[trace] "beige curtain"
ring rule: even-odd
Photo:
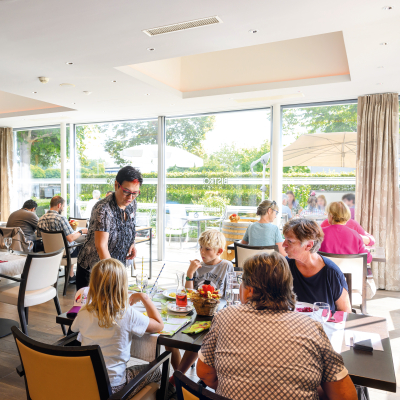
[[[0,213],[1,211],[0,218],[1,221],[7,221],[10,213],[10,195],[12,188],[13,166],[13,133],[12,128],[4,128],[0,127]]]
[[[358,100],[357,155],[356,190],[356,202],[355,219],[360,222],[364,229],[376,238],[376,246],[384,248],[386,253],[386,263],[373,263],[372,270],[378,288],[389,290],[400,291],[400,213],[398,157],[399,149],[399,102],[397,93],[361,96]]]

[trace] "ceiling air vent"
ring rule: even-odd
[[[190,21],[179,23],[164,26],[145,30],[142,31],[149,36],[155,36],[163,34],[175,32],[184,30],[196,28],[209,25],[218,24],[222,23],[222,20],[217,16],[209,17]]]

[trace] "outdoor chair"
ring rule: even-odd
[[[255,255],[265,253],[269,254],[275,251],[279,252],[278,245],[268,246],[251,246],[237,242],[234,242],[235,254],[235,259],[231,262],[236,264],[235,270],[243,270],[243,265],[246,259]]]
[[[87,218],[78,218],[70,217],[69,216],[68,221],[73,220],[77,222],[78,224],[78,228],[86,228],[88,227],[89,219]]]
[[[352,306],[357,305],[361,305],[361,311],[363,314],[367,314],[366,301],[366,289],[367,267],[367,253],[346,255],[347,254],[336,254],[319,252],[320,255],[328,258],[336,264],[344,274],[351,273],[351,295],[349,294]]]
[[[66,290],[70,279],[69,273],[71,269],[71,266],[77,264],[77,258],[72,258],[69,250],[74,248],[78,246],[82,246],[82,242],[71,246],[68,241],[65,235],[64,231],[48,231],[40,229],[41,236],[43,241],[44,249],[45,253],[53,252],[61,248],[65,249],[62,260],[60,265],[64,266],[65,278],[65,282],[63,292],[63,296],[67,295],[66,294]]]
[[[130,395],[146,377],[162,365],[162,372],[161,387],[156,383],[151,383],[140,390],[131,400],[165,400],[167,393],[171,352],[165,352],[148,365],[144,370],[118,392],[113,394],[101,349],[99,345],[83,346],[69,346],[70,342],[77,344],[76,340],[77,332],[59,341],[54,346],[38,342],[26,336],[17,328],[13,326],[12,330],[18,350],[22,366],[17,367],[18,376],[24,376],[27,396],[28,400],[35,399],[48,400],[52,399],[63,400],[78,399],[121,400],[130,398]]]
[[[4,238],[8,237],[12,237],[12,243],[10,249],[14,251],[28,252],[28,242],[21,228],[19,227],[4,227],[2,226],[0,230],[0,249],[6,249],[4,242]]]
[[[175,370],[174,375],[177,393],[177,399],[180,400],[229,400],[228,398],[218,395],[206,389],[200,384],[195,383],[181,372]]]
[[[40,253],[28,254],[21,278],[13,277],[0,274],[1,277],[12,280],[19,283],[19,285],[12,284],[3,287],[0,293],[0,302],[18,306],[17,307],[22,330],[27,335],[28,313],[29,307],[45,303],[53,298],[58,316],[62,313],[58,297],[58,292],[57,288],[59,267],[64,249],[63,248],[51,253]],[[67,333],[63,324],[62,329],[64,335]]]
[[[180,205],[169,205],[169,214],[167,214],[166,227],[165,232],[168,236],[169,233],[169,246],[171,243],[171,237],[174,233],[174,235],[179,235],[180,249],[182,249],[182,235],[186,235],[186,243],[188,240],[189,227],[186,219],[187,217],[185,207]]]

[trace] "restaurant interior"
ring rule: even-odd
[[[247,0],[189,2],[185,0],[139,2],[20,0],[1,0],[0,140],[0,399],[66,399],[83,395],[90,399],[270,399],[298,398],[391,400],[399,398],[397,378],[400,374],[400,206],[399,183],[400,2],[376,0],[286,2]],[[312,242],[306,256],[324,261],[324,272],[333,261],[341,293],[331,301],[316,297],[323,290],[315,283],[314,302],[297,294],[297,303],[288,311],[322,323],[321,333],[347,373],[333,377],[328,365],[312,396],[296,392],[307,379],[303,375],[284,376],[286,359],[275,355],[272,321],[258,337],[245,336],[253,323],[240,323],[210,352],[212,337],[223,334],[222,319],[252,303],[244,292],[250,281],[250,260],[264,254],[275,258],[286,268],[302,272],[298,249],[293,251],[292,234],[300,247]],[[99,250],[100,237],[122,251],[124,280],[114,286],[127,285],[131,311],[147,319],[148,329],[129,335],[128,359],[119,364],[140,371],[119,388],[104,343],[86,338],[82,321],[71,310],[87,297],[95,304],[93,265],[118,253]],[[236,379],[233,367],[242,357],[233,351],[229,369],[221,360],[235,343],[265,350],[267,361],[256,370],[241,368]],[[218,283],[207,293],[208,277],[197,286],[200,270],[218,263],[228,267]],[[10,222],[21,209],[36,216],[34,239],[28,237],[22,225]],[[252,228],[266,224],[274,235],[273,243],[248,240]],[[100,203],[123,213],[122,223],[100,221]],[[129,223],[134,226],[134,246],[124,231],[110,232]],[[302,333],[282,322],[280,329],[292,338]],[[95,325],[103,332],[122,327],[115,322]],[[53,229],[50,218],[65,222],[64,230]],[[350,238],[359,244],[359,250],[346,251]],[[204,252],[220,249],[211,263]],[[281,362],[282,377],[270,372]],[[94,260],[88,269],[81,268],[89,255]],[[300,355],[302,369],[307,370],[307,356]],[[339,381],[351,385],[338,394]],[[185,305],[178,304],[180,290],[185,294]],[[289,388],[282,392],[276,389],[278,381]],[[81,284],[82,270],[86,271],[87,284]],[[328,278],[328,293],[337,290]],[[300,233],[296,226],[301,223],[308,228]],[[216,373],[216,384],[206,373]],[[346,307],[339,302],[346,293]],[[73,369],[85,372],[78,378]],[[73,330],[80,323],[80,334]]]

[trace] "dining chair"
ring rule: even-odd
[[[200,384],[195,383],[189,378],[179,371],[175,371],[174,376],[176,387],[177,399],[180,400],[229,400],[229,399],[220,395],[214,393],[206,389]]]
[[[5,249],[6,247],[4,243],[4,238],[8,237],[12,237],[12,243],[10,249],[14,251],[28,252],[28,241],[25,236],[21,228],[19,227],[1,227],[0,234],[0,248]]]
[[[89,221],[89,219],[87,218],[76,218],[70,217],[69,216],[68,221],[73,220],[77,222],[78,224],[77,226],[80,228],[87,228]]]
[[[59,267],[61,260],[64,248],[51,253],[28,253],[24,268],[20,278],[0,274],[0,276],[19,283],[19,285],[10,284],[0,289],[0,302],[15,305],[17,306],[22,331],[27,335],[28,313],[29,307],[45,303],[53,298],[58,316],[62,313],[58,297],[58,292],[57,288]],[[64,335],[66,334],[65,326],[61,325]]]
[[[265,253],[269,254],[275,251],[279,252],[278,245],[268,246],[251,246],[237,242],[234,242],[235,258],[236,259],[231,262],[236,264],[234,269],[243,270],[243,264],[248,258],[258,254]]]
[[[168,205],[169,210],[169,214],[167,214],[165,233],[167,236],[169,233],[169,246],[171,243],[171,238],[172,234],[179,235],[180,249],[182,249],[182,236],[186,234],[186,243],[188,240],[189,226],[186,219],[187,216],[185,207],[180,205]]]
[[[319,252],[320,255],[328,258],[335,263],[344,274],[349,273],[351,274],[351,296],[349,295],[352,306],[356,305],[360,305],[362,314],[367,314],[366,297],[367,262],[367,253],[357,254],[338,254]]]
[[[53,345],[45,344],[34,340],[26,336],[17,328],[13,326],[12,330],[21,362],[21,366],[17,368],[17,372],[20,376],[24,376],[27,396],[28,400],[38,399],[43,400],[55,399],[60,400],[80,399],[119,400],[129,399],[134,400],[164,400],[167,396],[169,369],[171,353],[166,351],[153,361],[139,374],[118,392],[113,394],[101,349],[99,345],[81,346],[69,346],[68,342],[76,337],[76,333],[67,337]],[[138,387],[140,383],[161,366],[162,364],[162,372],[161,387],[156,383],[148,384],[132,397],[130,397],[133,391]]]
[[[77,243],[73,245],[70,245],[65,235],[64,231],[48,231],[40,229],[41,236],[43,241],[44,249],[45,253],[53,252],[62,248],[64,249],[64,253],[60,265],[64,266],[65,274],[65,282],[63,292],[63,296],[65,296],[70,277],[69,274],[72,266],[77,264],[77,257],[72,258],[69,250],[74,248],[78,246],[82,246],[82,243]]]

